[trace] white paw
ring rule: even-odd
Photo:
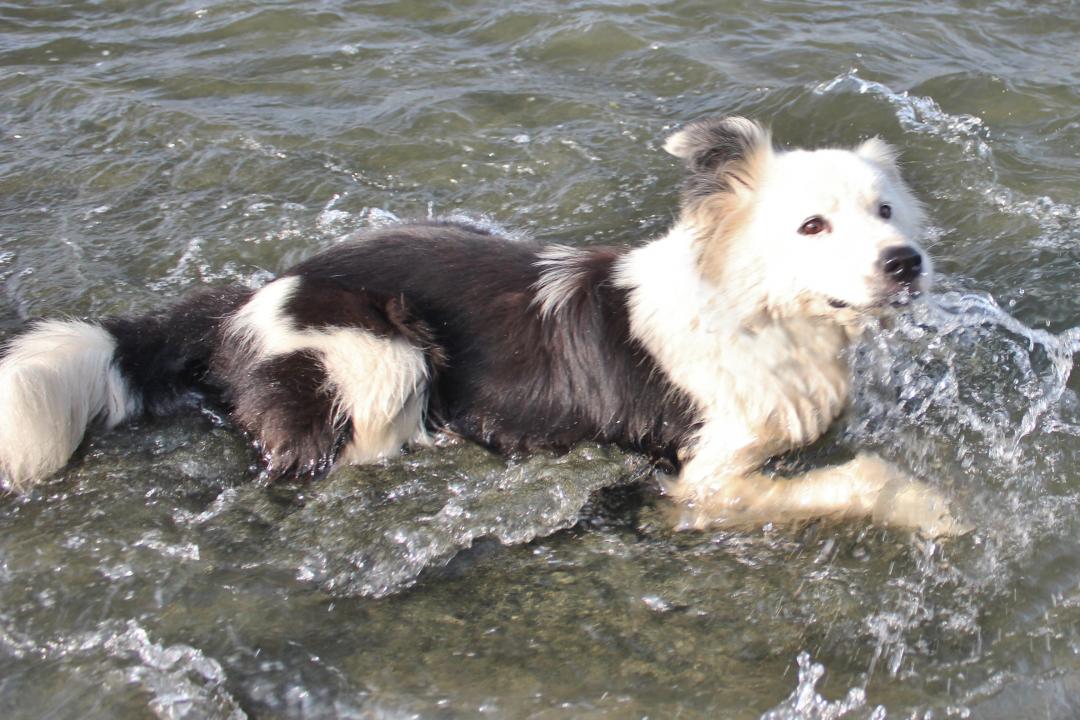
[[[891,483],[883,490],[873,513],[873,519],[887,525],[912,529],[930,538],[959,536],[971,531],[974,527],[959,520],[951,512],[945,497],[928,485],[915,480],[910,480],[899,483]]]

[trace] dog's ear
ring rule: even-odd
[[[861,143],[855,150],[857,155],[888,170],[899,173],[898,162],[899,150],[876,135]]]
[[[707,118],[692,122],[669,136],[664,145],[664,149],[671,154],[682,159],[692,172],[713,172],[723,164],[743,162],[765,149],[771,148],[770,133],[758,123],[742,117],[731,116],[720,118]]]
[[[739,117],[702,119],[688,124],[667,139],[664,149],[685,162],[690,171],[684,183],[682,194],[682,220],[687,220],[695,230],[699,268],[704,277],[720,283],[726,272],[731,239],[741,232],[749,220],[756,190],[773,152],[770,134],[765,128],[753,121]]]

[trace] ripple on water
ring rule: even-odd
[[[56,683],[56,692],[27,694],[20,703],[19,712],[40,717],[70,714],[70,706],[84,707],[89,715],[111,716],[149,710],[158,718],[219,718],[223,720],[240,720],[248,716],[226,688],[228,677],[220,662],[195,648],[184,644],[165,645],[151,639],[150,633],[135,620],[107,620],[91,631],[83,631],[35,643],[32,652],[41,670],[37,678],[46,685]],[[110,698],[107,702],[93,700],[101,693]],[[0,638],[7,645],[6,632],[0,628]],[[17,679],[21,671],[8,675],[8,680]],[[24,650],[16,649],[16,657],[21,657]]]
[[[290,515],[277,529],[280,548],[300,551],[287,554],[286,567],[295,568],[301,582],[315,582],[334,594],[383,596],[413,583],[424,569],[443,564],[481,538],[493,538],[506,545],[521,544],[576,524],[581,509],[595,490],[637,478],[644,470],[639,460],[587,445],[561,457],[534,456],[509,465],[472,447],[448,448],[436,455],[422,455],[406,465],[375,470],[376,481],[366,472],[362,482],[350,471],[336,473],[306,500],[302,509]]]

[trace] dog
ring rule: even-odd
[[[779,150],[762,124],[734,116],[694,121],[669,136],[664,147],[688,169],[677,219],[664,235],[635,248],[587,248],[514,241],[467,222],[435,221],[396,225],[364,233],[313,256],[257,290],[239,287],[201,289],[163,312],[139,318],[36,321],[7,342],[0,363],[0,473],[8,489],[21,493],[64,466],[93,422],[111,428],[134,416],[168,414],[193,391],[225,403],[234,422],[254,439],[270,476],[318,476],[340,463],[369,463],[396,455],[405,444],[428,442],[432,430],[444,430],[504,453],[567,448],[580,440],[609,443],[663,460],[678,473],[664,482],[665,492],[684,509],[683,526],[703,527],[832,518],[862,518],[942,536],[962,529],[937,491],[871,454],[788,478],[773,478],[761,469],[769,459],[819,439],[847,406],[851,377],[847,357],[869,318],[889,311],[894,302],[927,292],[932,282],[932,263],[918,242],[924,220],[922,208],[900,176],[895,149],[875,137],[851,149]]]

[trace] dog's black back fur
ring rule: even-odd
[[[679,451],[690,446],[700,421],[693,403],[673,385],[630,332],[626,292],[611,281],[615,267],[624,250],[600,248],[574,258],[573,286],[563,288],[558,308],[544,312],[536,295],[542,269],[541,244],[506,239],[486,229],[449,221],[398,225],[364,234],[326,250],[284,272],[299,281],[280,311],[296,330],[360,329],[379,338],[401,338],[422,352],[427,365],[427,428],[445,429],[505,453],[545,448],[563,450],[582,440],[612,443],[679,465]],[[317,474],[329,468],[352,434],[351,418],[343,416],[319,353],[309,350],[259,357],[228,331],[229,321],[256,292],[245,288],[227,287],[198,290],[168,309],[139,318],[108,318],[97,323],[116,341],[112,361],[142,413],[170,413],[192,391],[227,404],[234,420],[255,438],[272,474]]]
[[[543,318],[535,304],[539,244],[510,241],[482,229],[449,223],[397,226],[330,249],[288,270],[303,282],[287,307],[300,326],[351,322],[382,335],[413,327],[412,342],[426,346],[434,371],[428,421],[504,452],[542,447],[565,448],[582,439],[609,442],[676,461],[676,449],[686,445],[697,419],[689,401],[667,381],[652,359],[630,335],[625,293],[609,281],[619,250],[594,250],[579,288],[555,314]],[[366,299],[364,314],[342,301],[346,297]],[[395,309],[406,317],[386,319]]]

